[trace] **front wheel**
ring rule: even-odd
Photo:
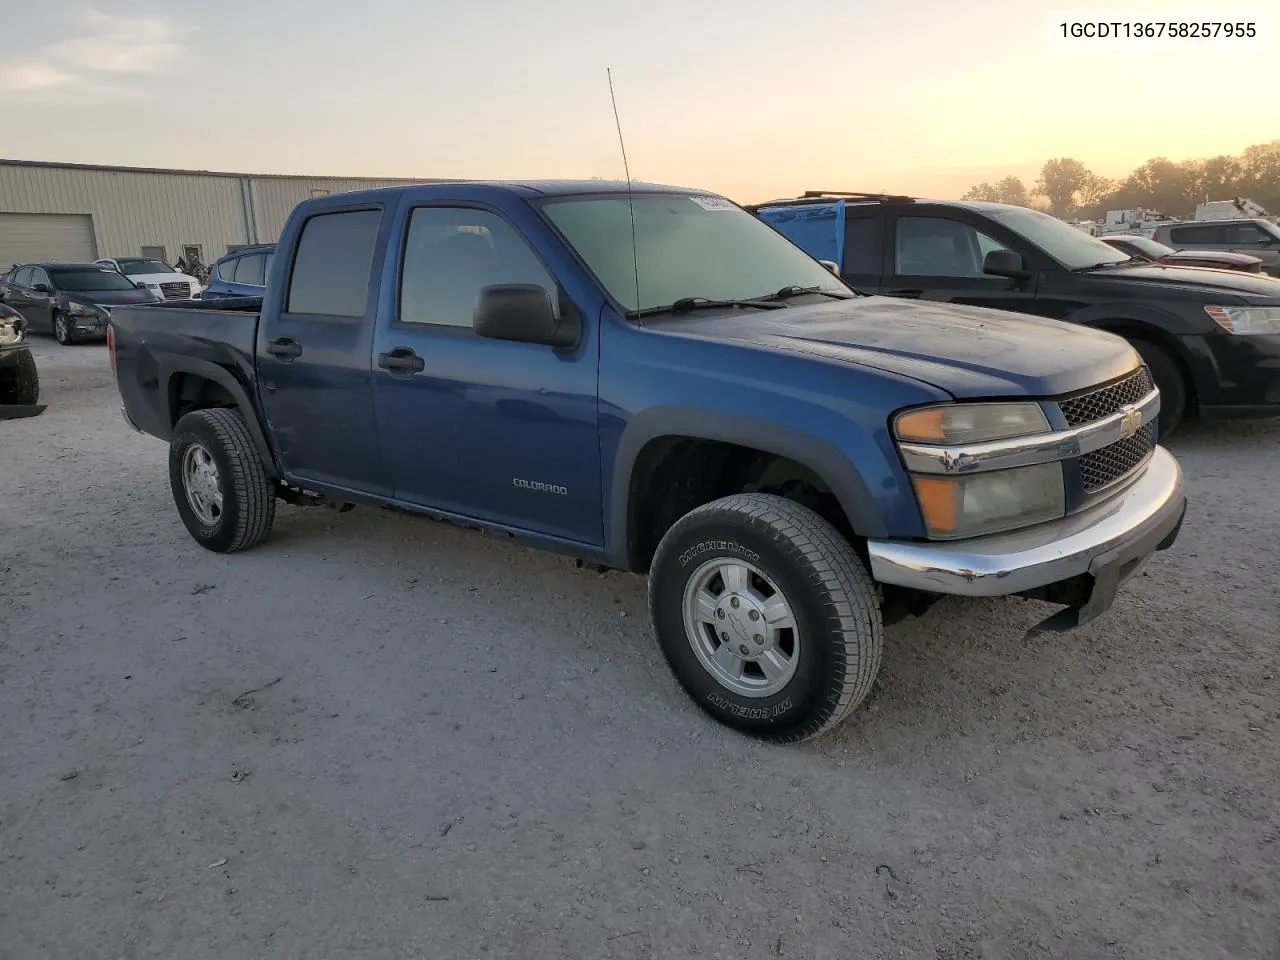
[[[60,312],[54,315],[54,332],[55,338],[59,344],[66,346],[74,343],[74,336],[69,318]]]
[[[1160,392],[1161,409],[1158,418],[1159,436],[1161,440],[1173,434],[1185,416],[1188,399],[1187,383],[1178,364],[1165,350],[1145,340],[1135,339],[1130,342],[1150,371],[1156,386]]]
[[[172,493],[181,518],[192,537],[205,548],[215,552],[229,553],[247,549],[262,541],[270,531],[275,515],[275,492],[261,456],[240,413],[235,409],[216,408],[193,411],[183,416],[176,424],[169,454],[169,469]]]
[[[848,541],[811,509],[779,496],[739,493],[691,510],[664,535],[655,555],[649,579],[650,612],[664,656],[681,685],[704,711],[727,725],[766,740],[790,743],[814,738],[838,726],[871,690],[882,656],[882,622],[874,583]]]

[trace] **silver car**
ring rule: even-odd
[[[1155,229],[1153,239],[1176,249],[1188,249],[1226,251],[1247,254],[1262,259],[1262,268],[1270,275],[1280,277],[1280,227],[1263,218],[1246,218],[1242,219],[1162,224]]]

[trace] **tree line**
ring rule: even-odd
[[[1224,155],[1175,163],[1162,156],[1147,161],[1122,179],[1112,180],[1095,174],[1079,161],[1071,158],[1052,158],[1043,165],[1039,179],[1029,188],[1016,175],[978,184],[965,193],[963,199],[991,201],[1038,208],[1062,218],[1099,219],[1107,210],[1146,207],[1174,217],[1190,217],[1199,202],[1246,197],[1260,204],[1272,214],[1280,213],[1280,140],[1248,147],[1238,156]]]

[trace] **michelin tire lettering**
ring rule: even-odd
[[[738,555],[754,563],[758,563],[760,559],[759,554],[733,541],[721,540],[708,540],[693,545],[680,555],[678,562],[683,567],[696,557],[709,552],[722,551]]]

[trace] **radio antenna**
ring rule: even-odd
[[[637,238],[636,232],[635,213],[632,184],[621,125],[612,81],[611,68],[606,67],[610,95],[624,166],[626,181],[633,247],[633,263],[636,292],[636,311],[641,310]]]

